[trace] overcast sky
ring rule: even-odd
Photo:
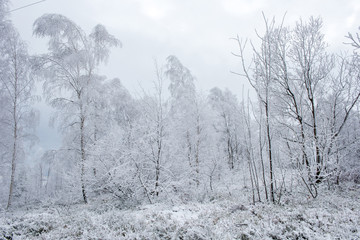
[[[110,33],[114,35],[122,41],[123,48],[113,49],[108,65],[100,69],[102,74],[110,78],[118,77],[127,88],[134,94],[140,91],[139,85],[149,89],[154,78],[154,58],[161,64],[168,55],[176,55],[185,66],[189,68],[197,80],[196,85],[199,90],[205,92],[215,86],[222,88],[228,88],[238,95],[246,81],[229,72],[239,70],[238,59],[232,56],[231,52],[236,50],[236,43],[229,39],[238,35],[243,38],[255,39],[255,29],[262,33],[263,28],[262,11],[269,18],[275,16],[279,23],[286,12],[285,24],[292,25],[300,18],[306,19],[311,16],[321,16],[324,23],[323,31],[332,51],[337,51],[342,48],[347,32],[356,32],[360,23],[360,0],[354,0],[273,0],[269,1],[263,0],[46,0],[46,1],[11,13],[11,18],[22,37],[28,43],[30,53],[46,52],[46,41],[32,37],[32,25],[35,19],[46,13],[57,13],[65,15],[88,32],[98,23],[105,25]],[[47,128],[47,119],[43,117],[39,128],[40,142],[40,147],[47,149],[55,147],[59,144],[55,131]],[[39,0],[12,0],[12,10]],[[40,111],[46,115],[49,110],[42,103]]]

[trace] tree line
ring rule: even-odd
[[[207,201],[246,194],[253,203],[264,201],[280,203],[283,196],[299,191],[315,198],[323,186],[331,188],[348,181],[360,182],[359,150],[358,145],[360,83],[359,78],[359,58],[356,50],[360,48],[360,37],[349,33],[346,40],[355,49],[350,55],[329,53],[323,35],[321,18],[310,18],[306,21],[300,20],[292,27],[264,18],[265,32],[258,35],[258,44],[236,37],[234,43],[238,44],[238,52],[232,53],[239,61],[239,81],[248,81],[256,93],[256,99],[245,93],[238,94],[215,87],[205,94],[196,89],[196,77],[172,54],[161,64],[154,62],[154,75],[149,77],[153,85],[153,91],[144,90],[141,96],[133,97],[118,79],[108,79],[99,73],[99,66],[107,62],[111,49],[121,47],[121,42],[101,25],[95,26],[89,34],[67,17],[57,14],[46,14],[38,18],[33,25],[34,36],[48,40],[48,53],[30,56],[24,43],[8,17],[8,0],[0,2],[0,106],[0,140],[1,206],[5,208],[43,202],[67,203],[96,201],[113,202],[122,206],[141,203]],[[55,111],[53,119],[61,133],[62,143],[60,148],[46,151],[40,159],[34,159],[30,164],[25,161],[36,139],[34,132],[39,114],[33,104],[40,99],[34,93],[35,80],[42,82],[44,99]],[[250,51],[252,59],[245,58]]]

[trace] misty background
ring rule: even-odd
[[[231,55],[231,51],[237,52],[237,43],[230,39],[239,35],[240,38],[256,40],[256,30],[260,33],[264,31],[262,11],[268,19],[276,16],[276,21],[280,23],[285,15],[284,25],[291,25],[301,18],[305,20],[312,16],[321,16],[324,23],[323,32],[325,36],[325,41],[329,43],[329,51],[336,51],[340,48],[344,49],[345,35],[349,32],[356,32],[360,19],[360,2],[356,0],[339,1],[335,0],[274,1],[260,0],[201,0],[193,1],[187,0],[181,1],[169,0],[108,0],[104,1],[96,0],[79,0],[75,1],[65,0],[46,0],[25,8],[17,9],[35,2],[30,0],[13,0],[10,8],[14,10],[10,16],[21,37],[27,42],[30,54],[37,54],[46,52],[46,39],[35,38],[32,34],[33,24],[36,19],[46,13],[58,13],[66,16],[80,26],[88,33],[97,22],[105,25],[109,31],[122,42],[124,47],[113,49],[107,65],[101,67],[100,74],[106,75],[108,79],[119,78],[124,86],[135,96],[140,95],[144,89],[153,89],[152,82],[155,78],[154,67],[154,60],[163,63],[168,55],[174,54],[182,61],[185,66],[191,66],[192,73],[196,78],[196,88],[205,93],[210,89],[216,86],[222,89],[228,88],[240,97],[243,87],[246,93],[250,88],[247,81],[241,77],[232,73],[240,70],[240,60]],[[33,156],[28,158],[39,158],[46,150],[58,148],[61,143],[61,137],[55,128],[49,126],[49,118],[53,110],[42,100],[36,107],[41,113],[39,125],[37,131],[39,142],[32,150]],[[37,94],[42,95],[41,83],[37,83]]]

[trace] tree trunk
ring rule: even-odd
[[[17,146],[17,125],[15,122],[14,133],[14,138],[13,149],[11,165],[11,175],[9,193],[7,206],[7,210],[11,205],[12,203],[12,199],[14,183],[16,164],[16,160],[17,154],[16,156]]]
[[[83,199],[85,204],[87,204],[87,199],[85,187],[85,164],[86,158],[84,136],[84,124],[85,118],[82,113],[82,107],[81,109],[81,114],[82,114],[80,122],[80,142],[81,160],[81,183],[82,193]]]
[[[158,146],[157,156],[156,158],[156,162],[155,171],[156,169],[155,175],[156,173],[155,180],[155,195],[158,196],[159,196],[159,189],[160,172],[161,160],[162,142],[161,137],[162,139],[162,131],[160,131],[158,137],[159,138],[157,142]]]
[[[311,95],[309,98],[309,99],[311,103],[313,123],[313,134],[315,145],[315,151],[316,167],[316,175],[315,180],[316,178],[316,183],[320,183],[322,179],[321,175],[322,165],[322,158],[320,152],[319,143],[317,132],[316,116],[316,112],[315,108],[314,99],[312,95],[312,90],[309,86],[311,93],[311,94]]]
[[[266,127],[268,143],[268,151],[269,159],[270,177],[270,200],[275,203],[274,190],[273,170],[272,153],[271,137],[269,119],[269,111],[268,104],[266,101],[265,105],[266,123]]]
[[[18,93],[18,74],[16,62],[16,54],[14,55],[15,59],[14,64],[15,62],[14,68],[15,76],[14,91],[14,97],[12,117],[14,122],[13,137],[14,142],[13,143],[12,155],[11,166],[11,174],[9,192],[7,207],[7,209],[11,206],[12,202],[12,198],[14,185],[15,174],[16,164],[17,153],[18,123],[17,115]]]
[[[266,201],[268,201],[269,200],[268,195],[268,191],[266,182],[265,169],[263,155],[262,135],[262,115],[263,117],[262,108],[260,104],[260,108],[259,131],[259,145],[260,157],[262,172],[262,176],[265,193]]]
[[[200,169],[199,171],[200,165],[200,136],[201,132],[199,116],[197,118],[197,137],[196,148],[195,157],[195,161],[196,167],[195,165],[196,177],[196,183],[198,187],[200,184]]]

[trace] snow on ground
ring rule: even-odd
[[[19,209],[7,212],[2,211],[0,221],[0,239],[240,239],[244,240],[249,239],[360,239],[360,185],[354,185],[341,189],[323,190],[316,200],[302,196],[284,196],[284,204],[276,205],[265,203],[258,203],[254,205],[234,200],[217,200],[207,203],[190,203],[173,206],[166,204],[143,205],[128,209],[122,210],[108,204],[101,205],[94,203],[86,205],[56,206],[33,208],[29,210]]]

